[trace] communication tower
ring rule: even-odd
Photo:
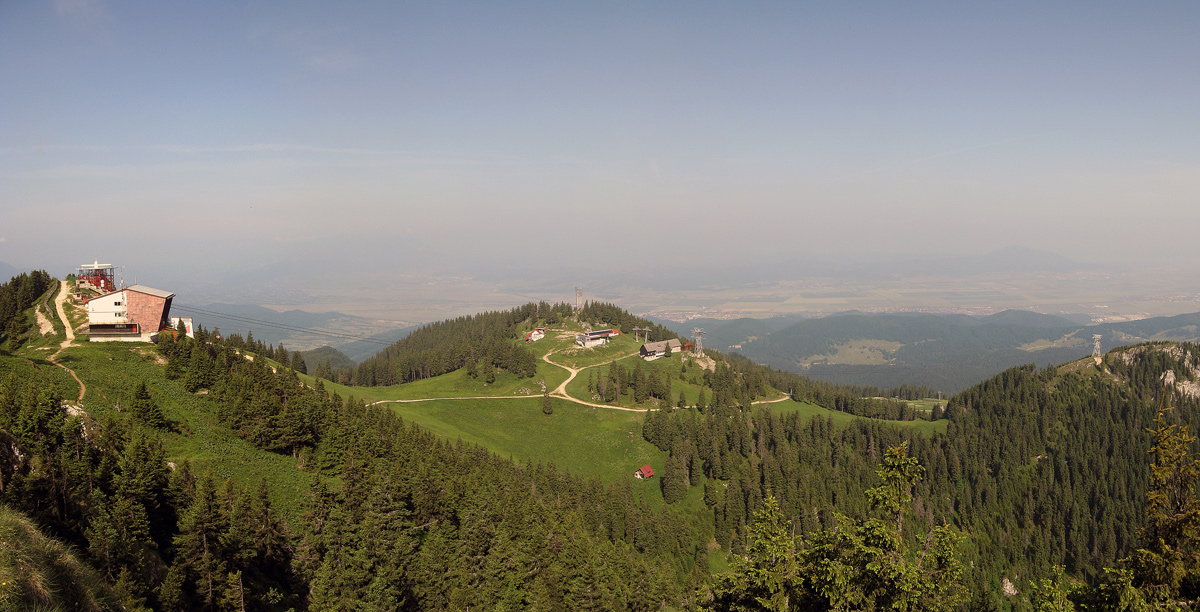
[[[581,310],[583,306],[583,293],[581,288],[576,287],[576,299],[575,310]]]
[[[702,355],[703,350],[702,343],[702,337],[706,332],[701,328],[695,328],[691,331],[694,337],[694,353],[697,355]]]
[[[1097,358],[1097,359],[1102,357],[1101,344],[1101,340],[1103,336],[1099,334],[1093,334],[1093,350],[1092,357]]]

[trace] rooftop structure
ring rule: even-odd
[[[674,354],[681,352],[682,346],[679,340],[674,338],[663,341],[643,344],[639,349],[639,353],[642,358],[648,361],[654,360],[666,355],[669,351]]]
[[[603,329],[577,334],[576,339],[576,344],[585,348],[604,345],[608,342],[610,337],[621,334],[618,330],[612,329]]]
[[[77,273],[77,284],[80,288],[91,289],[104,293],[114,291],[116,287],[115,278],[115,267],[111,264],[102,264],[97,261],[92,264],[81,264]]]
[[[634,476],[640,479],[649,478],[653,477],[654,473],[653,469],[647,464],[636,470],[635,469]]]

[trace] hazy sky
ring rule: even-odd
[[[401,269],[445,261],[520,266],[543,258],[565,266],[757,260],[830,252],[980,252],[1014,244],[1050,250],[1081,260],[1109,262],[1128,257],[1200,257],[1200,7],[1199,3],[697,3],[122,2],[60,0],[51,2],[0,2],[0,260],[22,267],[66,268],[94,257],[148,271],[207,263],[234,270],[300,257],[324,256]]]

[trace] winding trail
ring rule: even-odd
[[[550,360],[553,351],[542,356],[542,360],[549,364],[569,371],[569,377],[556,388],[549,392],[549,396],[586,406],[611,410],[631,412],[647,412],[651,408],[631,408],[590,402],[573,397],[567,394],[566,390],[567,386],[583,369],[602,366],[637,354],[636,352],[618,356],[603,362],[579,368],[575,368]],[[525,399],[536,398],[536,395],[517,395],[513,396],[471,396],[422,398],[387,400],[379,400],[365,405],[372,405],[390,403],[410,403],[449,400],[519,399]],[[781,402],[789,400],[790,396],[786,395],[780,398],[752,402],[752,404],[768,404]]]
[[[583,368],[574,368],[551,361],[548,353],[541,358],[549,364],[564,369],[570,373],[569,377],[548,395],[562,399],[578,404],[592,407],[631,412],[645,412],[650,409],[634,408],[629,408],[589,402],[569,396],[566,392],[566,387]],[[517,395],[513,396],[475,396],[443,397],[385,400],[379,400],[366,405],[373,405],[387,403],[409,403],[448,400],[516,399],[525,399],[536,398],[536,395]],[[595,367],[605,365],[614,361],[626,358],[637,353],[625,354],[601,363],[588,366],[586,367]]]
[[[549,394],[550,396],[570,401],[575,403],[592,407],[631,412],[646,412],[650,409],[634,408],[629,408],[589,402],[569,396],[566,392],[567,386],[583,368],[575,368],[551,361],[549,357],[553,352],[543,355],[542,359],[549,364],[567,370],[570,374],[568,378]],[[598,367],[638,354],[634,352],[616,357],[607,361],[585,367]]]
[[[67,285],[66,281],[60,281],[60,290],[55,299],[55,304],[59,318],[63,322],[66,338],[60,345],[59,349],[48,358],[50,362],[70,373],[79,385],[80,389],[77,401],[81,403],[86,392],[86,386],[73,370],[60,363],[57,358],[62,351],[71,346],[75,339],[73,327],[65,312],[64,303],[68,295]]]

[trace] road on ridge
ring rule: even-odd
[[[48,358],[48,361],[69,372],[79,385],[80,389],[77,402],[82,402],[86,391],[86,386],[73,370],[60,363],[57,359],[58,355],[67,348],[73,345],[75,338],[74,332],[70,321],[65,312],[64,303],[68,296],[67,281],[59,281],[60,285],[60,290],[55,299],[55,304],[58,315],[64,325],[66,339],[60,345],[59,349]]]

